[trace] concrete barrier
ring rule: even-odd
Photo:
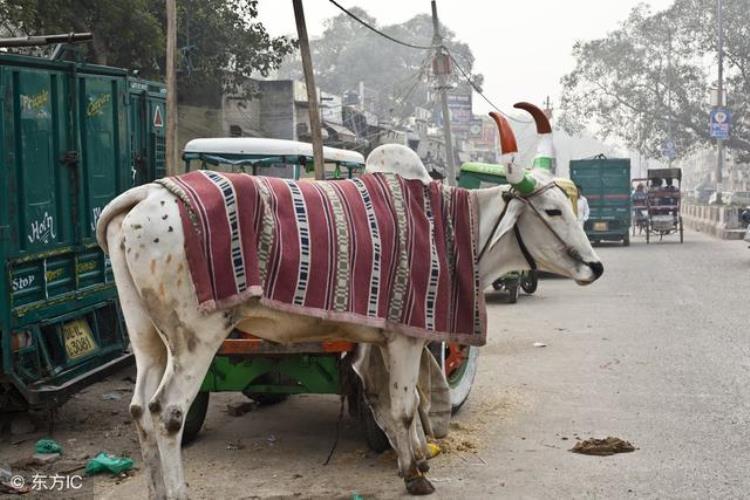
[[[745,228],[739,218],[739,211],[738,207],[728,206],[699,204],[689,200],[683,200],[681,213],[684,225],[692,229],[709,234],[718,238],[725,239],[743,239],[745,232]]]

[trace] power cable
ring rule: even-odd
[[[345,8],[334,0],[328,0],[343,12],[366,28],[387,39],[393,42],[410,48],[426,50],[433,50],[441,48],[441,46],[433,45],[427,46],[414,44],[402,41],[379,30]]]
[[[497,106],[487,97],[483,94],[481,90],[466,71],[461,66],[451,52],[446,46],[446,51],[452,62],[476,93],[480,95],[488,104],[498,112],[507,118],[518,123],[528,124],[533,122],[532,121],[519,119],[503,111]]]

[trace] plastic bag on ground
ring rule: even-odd
[[[110,472],[113,474],[119,474],[133,468],[134,463],[132,459],[128,457],[118,457],[101,452],[89,461],[86,466],[85,471],[86,475],[92,475],[104,472]]]
[[[51,439],[41,439],[36,442],[35,447],[35,453],[45,454],[62,453],[62,448],[60,444],[55,441]]]

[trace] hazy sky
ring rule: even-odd
[[[576,40],[599,38],[617,27],[619,22],[625,19],[632,8],[639,3],[649,4],[654,11],[669,7],[671,0],[438,0],[438,13],[442,23],[451,28],[459,39],[469,44],[476,58],[475,71],[485,75],[484,93],[499,106],[508,111],[514,102],[525,100],[540,103],[549,95],[556,108],[560,92],[560,78],[575,67],[571,49]],[[345,8],[360,6],[377,19],[378,25],[388,25],[405,21],[417,14],[430,12],[430,0],[338,0]],[[291,0],[261,0],[259,5],[260,19],[272,35],[296,34]],[[327,0],[304,0],[308,30],[312,39],[322,33],[324,20],[341,12]],[[474,107],[476,113],[488,111],[489,107],[475,94]],[[393,43],[383,39],[381,44]]]

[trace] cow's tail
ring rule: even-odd
[[[145,184],[128,190],[115,198],[105,206],[97,222],[96,231],[96,236],[99,246],[103,249],[105,253],[108,253],[107,228],[112,219],[118,215],[127,212],[140,202],[146,199],[152,190],[158,189],[158,185],[152,184]]]

